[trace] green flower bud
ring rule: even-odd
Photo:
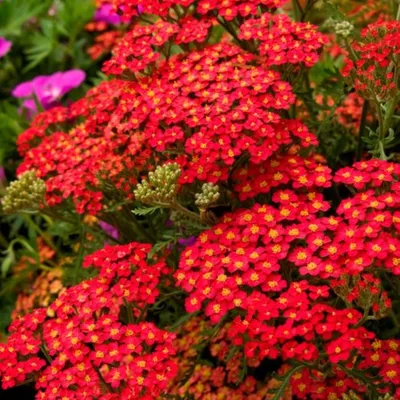
[[[351,35],[354,29],[354,27],[350,22],[346,21],[342,21],[340,22],[336,22],[334,26],[334,29],[337,36],[342,36],[340,37],[346,38]]]
[[[31,213],[39,211],[40,206],[43,202],[46,191],[46,186],[44,181],[38,178],[34,171],[28,171],[18,177],[18,180],[11,182],[2,201],[3,211],[8,214],[23,212]]]
[[[342,399],[345,400],[361,400],[361,399],[357,394],[352,391],[351,391],[347,394],[343,394]]]
[[[188,217],[184,214],[178,211],[172,211],[170,215],[170,219],[176,224],[174,225],[181,225],[187,223],[188,219]]]
[[[202,192],[200,193],[194,194],[196,199],[195,203],[199,208],[204,209],[208,208],[208,207],[217,202],[220,196],[219,190],[219,186],[212,184],[214,183],[205,183],[202,187]]]
[[[148,177],[148,181],[145,180],[138,184],[134,192],[136,199],[144,203],[150,204],[163,203],[169,203],[175,198],[178,187],[177,182],[181,174],[180,166],[176,163],[161,166],[157,166],[156,170],[149,173]]]

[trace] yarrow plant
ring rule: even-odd
[[[10,328],[11,334],[6,345],[0,347],[2,362],[1,373],[4,388],[11,387],[33,377],[37,380],[38,398],[101,398],[152,399],[164,392],[170,379],[175,376],[176,367],[171,358],[174,353],[173,334],[158,329],[154,324],[142,321],[145,315],[145,308],[154,302],[157,295],[156,287],[161,273],[167,267],[161,261],[149,267],[144,260],[149,247],[133,243],[127,246],[107,247],[87,258],[85,263],[101,269],[99,276],[67,290],[52,304],[46,309],[37,309],[33,313],[15,320]],[[123,308],[125,317],[120,316]]]
[[[397,399],[400,395],[398,292],[400,271],[400,166],[396,163],[399,77],[398,22],[388,17],[367,26],[352,13],[348,21],[336,3],[309,1],[176,0],[143,2],[136,0],[98,0],[98,12],[86,30],[102,32],[88,52],[94,59],[111,51],[101,70],[109,77],[73,104],[56,104],[60,96],[81,80],[76,77],[41,100],[51,105],[33,118],[29,128],[18,137],[17,147],[23,160],[16,171],[20,179],[8,187],[1,206],[9,214],[32,210],[45,218],[43,237],[56,252],[65,251],[65,231],[81,240],[67,250],[73,264],[62,273],[75,274],[74,286],[67,282],[54,298],[35,309],[31,301],[15,315],[7,342],[0,347],[0,377],[4,389],[34,381],[37,399],[330,399]],[[331,133],[337,129],[346,143],[352,143],[350,156]],[[61,254],[56,262],[48,261],[43,272],[64,266]],[[327,23],[315,26],[321,12]],[[97,250],[88,255],[88,243]],[[349,105],[358,112],[351,115]]]

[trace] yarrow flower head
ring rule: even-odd
[[[353,48],[358,58],[357,60],[348,59],[342,74],[354,83],[356,90],[365,98],[373,100],[383,101],[392,97],[396,92],[396,88],[397,82],[395,82],[393,70],[399,68],[398,56],[400,53],[400,23],[397,21],[384,22],[380,21],[370,25],[362,31],[360,41],[353,44]],[[388,68],[391,63],[393,64],[392,68]]]
[[[176,376],[177,368],[172,358],[175,352],[173,344],[174,334],[158,329],[154,324],[141,321],[143,306],[154,303],[158,278],[165,265],[162,261],[149,267],[145,260],[150,246],[133,243],[123,246],[107,247],[87,258],[85,263],[101,269],[99,277],[84,282],[67,290],[47,309],[38,309],[14,321],[10,328],[10,335],[6,344],[0,346],[0,376],[4,388],[12,387],[28,379],[36,379],[37,399],[59,399],[76,398],[80,392],[103,399],[144,399],[156,398],[165,392],[170,380]]]
[[[359,265],[358,273],[369,268],[374,260],[379,266],[383,260],[390,269],[391,257],[384,246],[387,241],[395,252],[399,245],[394,238],[376,239],[366,248],[374,250],[369,251],[357,246],[363,244],[359,240],[341,239],[349,225],[337,217],[317,217],[319,210],[329,208],[320,194],[303,195],[288,190],[276,191],[271,200],[278,206],[256,205],[248,210],[241,210],[229,215],[225,215],[221,223],[202,233],[194,245],[183,251],[178,270],[175,274],[177,284],[189,293],[186,303],[187,312],[203,310],[213,324],[226,320],[233,320],[228,333],[236,345],[244,346],[245,356],[259,363],[265,358],[297,359],[313,363],[326,353],[327,361],[334,365],[340,362],[351,362],[351,357],[355,355],[366,363],[364,352],[376,336],[359,325],[362,315],[358,309],[373,310],[374,318],[383,318],[392,305],[382,292],[381,281],[366,273],[361,280],[355,281],[353,292],[340,291],[339,286],[349,288],[349,284],[336,282],[337,278]],[[325,302],[331,295],[329,286],[309,282],[308,277],[327,279],[338,295],[347,300],[348,308],[336,309]],[[301,384],[292,386],[294,394],[305,399],[303,385],[316,388],[321,385],[321,377],[315,379],[309,374],[302,374]],[[300,277],[289,284],[282,273],[289,268],[295,268]],[[334,389],[329,378],[323,385],[326,389],[325,394]],[[332,372],[341,380],[342,372],[333,368]],[[315,345],[317,335],[321,341],[319,346]],[[350,387],[357,387],[357,383],[351,380]],[[357,261],[359,257],[364,257],[361,263]],[[354,239],[362,237],[356,233]]]

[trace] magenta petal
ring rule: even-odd
[[[86,75],[84,71],[77,69],[75,70],[71,70],[64,73],[63,73],[59,83],[58,84],[63,94],[67,93],[70,90],[79,86],[83,83],[86,77]]]
[[[120,16],[116,13],[113,10],[112,4],[111,6],[109,3],[98,8],[95,14],[94,19],[95,21],[104,22],[108,24],[116,25],[121,24],[122,21]]]
[[[34,93],[33,82],[31,81],[27,82],[25,82],[20,84],[16,86],[12,92],[12,95],[17,98],[22,98],[31,96]]]
[[[12,44],[12,42],[8,41],[3,37],[0,37],[0,58],[4,56],[10,51]]]
[[[35,96],[44,109],[49,109],[59,102],[62,96],[63,96],[72,89],[80,86],[87,76],[84,71],[77,69],[64,72],[57,72],[49,76],[38,76],[29,82],[25,82],[15,87],[12,93],[14,97],[27,99],[34,102],[34,96]],[[32,108],[32,103],[30,106],[25,108]]]

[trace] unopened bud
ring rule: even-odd
[[[336,22],[334,26],[335,32],[337,36],[342,36],[340,37],[346,38],[351,35],[354,29],[354,27],[350,22],[346,21],[342,21],[340,22]]]
[[[154,172],[150,172],[148,176],[148,181],[145,180],[138,184],[134,192],[136,199],[144,203],[150,204],[159,203],[168,203],[175,198],[178,187],[178,180],[181,174],[181,170],[179,165],[175,163],[158,166]]]
[[[195,194],[195,198],[196,198],[195,204],[200,208],[205,209],[211,205],[217,202],[220,196],[219,190],[218,186],[212,183],[205,183],[202,187],[202,192],[200,193]]]
[[[2,201],[3,211],[8,214],[23,212],[31,213],[38,211],[43,202],[46,191],[46,187],[45,182],[36,176],[35,172],[29,171],[18,177],[18,180],[11,182],[6,191],[6,193]]]

